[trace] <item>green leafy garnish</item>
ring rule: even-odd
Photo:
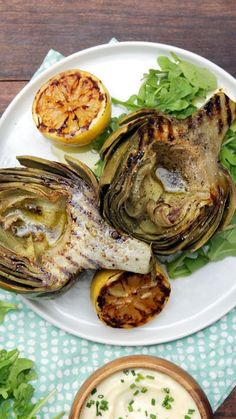
[[[38,377],[33,369],[34,365],[33,361],[25,358],[20,358],[18,349],[15,349],[10,351],[0,350],[0,419],[36,419],[35,415],[54,393],[54,391],[34,404],[32,401],[35,389],[29,381],[35,380]]]
[[[184,252],[173,260],[171,262],[167,262],[166,265],[169,276],[174,279],[183,276],[187,276],[191,274],[208,263],[211,262],[219,261],[223,259],[228,256],[236,256],[236,212],[230,225],[223,231],[217,233],[211,238],[207,244],[197,251],[192,253]]]
[[[236,124],[233,124],[229,130],[227,132],[222,145],[220,153],[220,160],[223,166],[228,169],[233,179],[235,184],[236,184]]]
[[[101,177],[105,163],[102,159],[99,159],[96,163],[94,168],[93,170],[96,176],[99,178]]]
[[[128,100],[124,101],[114,98],[112,100],[114,104],[121,105],[127,109],[133,111],[142,108],[155,108],[159,110],[170,114],[182,119],[190,115],[197,109],[195,103],[197,99],[205,98],[208,92],[217,88],[217,81],[215,75],[208,70],[180,59],[175,54],[171,53],[173,60],[165,56],[159,56],[157,61],[159,65],[160,69],[150,69],[148,73],[144,75],[143,82],[139,90],[138,94],[130,96]]]
[[[119,123],[120,119],[125,115],[123,114],[122,114],[118,117],[112,117],[109,124],[105,129],[95,140],[92,144],[92,148],[96,151],[100,151],[104,143],[111,133],[117,130],[119,126]],[[99,178],[101,177],[105,162],[101,159],[100,159],[96,162],[95,166],[93,170],[96,176]]]
[[[0,325],[4,320],[5,316],[8,312],[12,310],[16,310],[17,309],[17,305],[12,303],[9,303],[4,301],[0,301]]]
[[[98,151],[101,149],[104,143],[111,133],[117,130],[119,126],[119,121],[122,117],[125,114],[123,114],[118,117],[112,117],[109,124],[102,133],[98,136],[96,138],[93,142],[92,145],[93,150]]]

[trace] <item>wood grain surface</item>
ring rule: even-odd
[[[121,41],[136,40],[158,42],[175,45],[199,54],[214,62],[236,77],[236,0],[214,0],[202,1],[188,0],[184,1],[178,0],[61,0],[54,1],[50,0],[12,0],[8,2],[0,0],[0,113],[2,113],[13,98],[27,82],[40,64],[50,48],[56,49],[66,56],[82,49],[107,42],[111,37],[115,37]],[[215,419],[223,419],[236,418],[236,390],[219,409],[215,415]]]

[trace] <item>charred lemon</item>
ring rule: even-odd
[[[95,137],[101,133],[109,122],[111,115],[111,102],[109,94],[107,90],[101,81],[91,73],[76,69],[66,71],[58,74],[43,84],[36,94],[33,102],[32,113],[35,124],[41,133],[47,137],[61,144],[73,146],[82,146],[90,143]]]
[[[166,276],[161,270],[159,266],[156,266],[156,275],[146,274],[137,274],[130,272],[114,270],[104,270],[98,271],[94,276],[91,286],[91,298],[96,310],[99,319],[107,325],[116,328],[131,328],[143,325],[151,320],[161,312],[168,300],[170,293],[170,284]]]

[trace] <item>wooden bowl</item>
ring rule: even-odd
[[[87,398],[93,389],[99,385],[103,380],[117,372],[127,369],[141,368],[148,369],[163,373],[169,376],[183,386],[189,393],[195,402],[200,413],[202,419],[213,419],[213,413],[209,402],[204,392],[196,381],[185,371],[176,365],[164,359],[152,356],[140,355],[133,355],[131,356],[123,357],[106,364],[97,370],[86,380],[77,393],[71,408],[69,419],[79,419],[82,408]]]

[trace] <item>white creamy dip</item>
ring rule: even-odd
[[[95,388],[87,399],[82,409],[79,419],[96,419],[100,417],[106,419],[189,419],[202,419],[195,402],[187,391],[176,381],[167,375],[162,373],[147,369],[129,369],[114,374],[103,381]]]

